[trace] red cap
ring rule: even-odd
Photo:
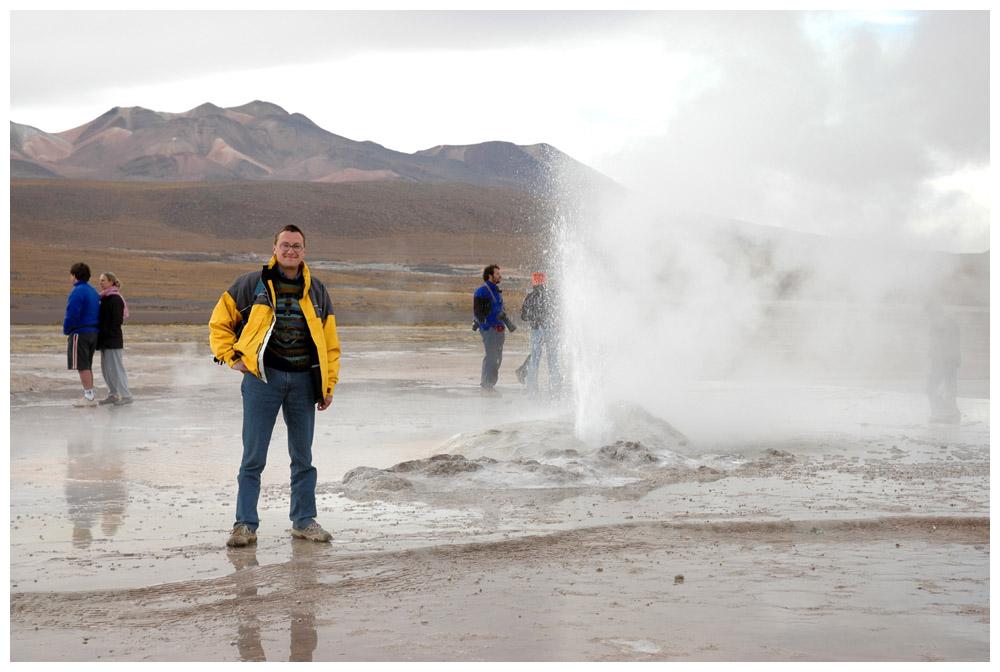
[[[533,286],[541,285],[545,284],[546,280],[544,273],[532,273],[532,280]]]

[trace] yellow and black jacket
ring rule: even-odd
[[[273,279],[280,271],[276,264],[276,258],[272,257],[269,263],[260,270],[248,273],[236,279],[215,306],[210,322],[210,346],[217,362],[232,366],[236,360],[242,359],[249,372],[267,382],[264,372],[263,360],[265,350],[275,324],[275,293]],[[314,382],[318,401],[332,394],[339,377],[341,350],[337,333],[332,301],[321,280],[312,278],[304,261],[302,267],[304,287],[300,303],[315,350],[313,362]]]

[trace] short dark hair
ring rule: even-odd
[[[275,234],[274,244],[276,245],[278,238],[282,232],[288,232],[299,233],[302,237],[304,246],[305,242],[305,235],[303,231],[297,226],[293,224],[286,225]]]
[[[76,277],[77,281],[88,282],[91,276],[91,272],[89,267],[86,263],[78,262],[71,267],[70,272]]]
[[[492,264],[485,267],[483,273],[483,277],[482,275],[484,281],[488,281],[489,277],[492,276],[495,270],[500,268],[497,264]]]

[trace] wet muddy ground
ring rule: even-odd
[[[486,661],[989,660],[989,393],[960,398],[960,425],[929,424],[919,381],[914,385],[699,382],[679,397],[670,416],[626,413],[618,449],[602,452],[575,442],[570,401],[529,401],[511,373],[526,353],[526,342],[510,340],[497,399],[477,391],[481,345],[466,331],[416,328],[343,329],[345,356],[334,405],[318,417],[314,455],[319,474],[319,521],[336,536],[332,545],[293,540],[288,533],[284,430],[279,419],[262,487],[260,541],[249,549],[227,550],[224,545],[233,516],[241,414],[238,374],[213,364],[206,343],[191,338],[127,341],[125,360],[136,401],[131,407],[72,409],[79,387],[60,347],[37,350],[14,347],[10,359],[10,577],[11,661],[183,660]],[[747,400],[763,397],[787,403],[796,413],[746,413]],[[690,441],[671,444],[664,421]],[[444,453],[463,456],[446,463],[432,457]],[[344,478],[364,466],[367,478]]]

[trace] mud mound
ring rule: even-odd
[[[612,445],[604,446],[598,450],[597,455],[601,460],[616,464],[626,464],[636,466],[655,464],[661,459],[641,443],[629,441],[618,441]]]
[[[689,458],[694,451],[687,438],[668,423],[634,405],[620,404],[612,409],[610,415],[618,440],[600,447],[589,446],[574,436],[573,415],[544,419],[531,419],[457,435],[442,445],[439,453],[430,458],[403,462],[383,470],[366,467],[354,468],[343,477],[343,488],[349,494],[458,492],[478,489],[497,490],[586,487],[591,488],[611,488],[643,481],[662,481],[663,472],[670,470],[674,480],[680,471],[694,478],[701,463]]]
[[[413,484],[407,479],[395,476],[386,471],[368,467],[358,467],[348,472],[343,478],[343,485],[353,490],[394,492],[404,490],[413,490]]]
[[[460,433],[441,446],[443,453],[460,454],[471,458],[488,457],[500,460],[521,459],[544,459],[559,452],[566,456],[570,451],[579,456],[591,456],[603,447],[589,445],[575,436],[574,415],[568,414],[557,418],[524,420],[474,432]],[[606,445],[632,444],[644,446],[653,457],[675,461],[697,456],[696,448],[685,435],[668,423],[633,404],[620,403],[610,409],[609,416],[613,437]]]
[[[700,479],[702,466],[690,459],[683,463],[659,456],[638,442],[617,442],[586,455],[572,449],[547,450],[539,459],[515,458],[507,461],[483,457],[471,459],[461,455],[439,454],[425,459],[403,462],[386,469],[358,467],[345,474],[342,484],[345,492],[350,495],[442,493],[586,487],[599,489],[614,488],[643,481],[661,481],[668,471],[672,480]]]

